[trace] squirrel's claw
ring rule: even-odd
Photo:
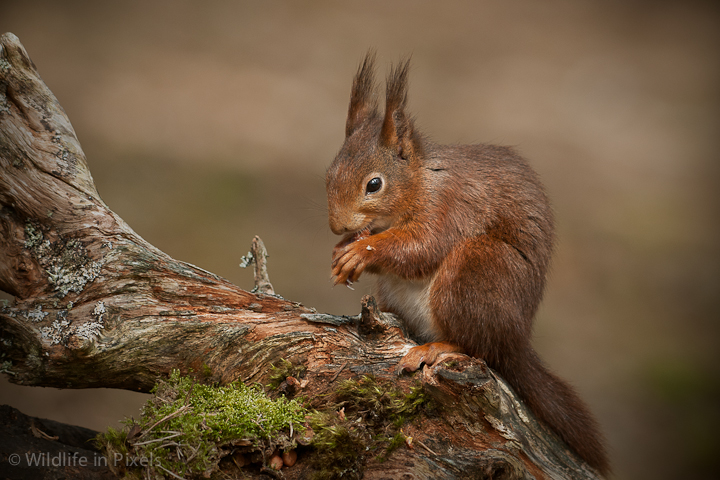
[[[373,250],[368,250],[366,246],[359,245],[356,243],[343,246],[337,245],[333,253],[332,274],[335,280],[333,285],[353,283],[357,281],[367,266],[367,255]]]

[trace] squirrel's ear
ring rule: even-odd
[[[399,156],[406,159],[412,156],[412,150],[413,124],[412,120],[407,114],[405,110],[407,100],[408,76],[410,60],[408,59],[393,68],[387,80],[386,91],[386,106],[380,139],[383,146],[396,150]]]
[[[374,96],[374,88],[375,52],[370,50],[366,55],[353,81],[351,97],[346,125],[346,136],[349,136],[370,117],[376,115],[377,109],[377,105]]]

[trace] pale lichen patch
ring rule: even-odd
[[[26,239],[24,245],[26,249],[30,250],[48,275],[48,280],[60,297],[64,297],[70,292],[80,293],[86,285],[99,276],[104,261],[95,261],[90,259],[86,249],[82,243],[75,239],[66,240],[62,238],[52,243],[44,237],[42,230],[31,222],[27,222],[25,229]]]
[[[34,322],[38,322],[43,320],[49,313],[42,311],[42,305],[36,305],[36,307],[30,311],[26,311],[22,313],[27,319]]]
[[[103,317],[106,313],[105,305],[103,301],[99,301],[96,305],[92,313],[96,320],[87,322],[75,327],[72,333],[81,338],[90,341],[98,337],[104,327],[104,322]]]
[[[31,223],[27,222],[25,229],[26,239],[24,244],[25,248],[30,249],[35,249],[36,247],[40,247],[43,243],[43,234],[41,230]],[[49,246],[49,242],[46,241],[47,246]]]
[[[10,369],[13,367],[12,361],[6,360],[1,362],[0,365],[0,373],[9,374],[14,376],[17,374]]]
[[[45,326],[40,329],[41,338],[49,342],[51,346],[60,344],[73,348],[80,348],[88,342],[97,339],[105,327],[103,318],[107,312],[106,311],[104,302],[98,301],[91,314],[95,319],[80,324],[68,318],[68,310],[60,310],[56,312],[56,318],[49,326]],[[45,312],[42,312],[44,317],[49,314]],[[25,312],[24,316],[29,316]]]
[[[98,322],[102,323],[102,316],[106,313],[105,306],[104,302],[99,300],[95,307],[92,314],[97,317],[98,317]]]
[[[0,69],[3,73],[7,73],[11,68],[10,63],[4,58],[0,57]]]
[[[4,84],[0,84],[0,113],[10,112],[10,105],[7,96],[7,84],[3,83]],[[10,65],[5,58],[1,58],[2,50],[0,47],[0,69],[3,73],[7,73],[10,69]]]
[[[14,308],[12,308],[7,304],[6,304],[2,306],[1,310],[3,314],[8,316],[12,318],[16,318],[18,314],[18,310]]]
[[[87,322],[83,324],[78,326],[74,330],[74,334],[79,337],[89,341],[93,340],[99,336],[103,328],[103,324],[98,322]]]
[[[50,345],[64,344],[69,334],[71,322],[67,318],[67,313],[64,311],[57,312],[57,317],[50,326],[40,328],[41,338],[50,342]]]
[[[7,374],[16,375],[11,369],[13,365],[9,359],[6,359],[6,351],[12,347],[12,340],[7,338],[0,338],[0,345],[1,343],[3,348],[0,352],[0,373],[5,373]]]

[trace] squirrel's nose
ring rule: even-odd
[[[329,211],[329,225],[332,232],[337,235],[341,235],[353,232],[358,230],[354,216],[345,214],[344,216],[342,212],[334,211]]]
[[[333,233],[340,236],[343,232],[343,228],[338,220],[335,212],[331,210],[328,215],[329,223],[330,228]]]
[[[349,232],[350,230],[343,226],[332,218],[330,218],[330,223],[329,221],[331,231],[335,234],[337,235],[341,235]]]

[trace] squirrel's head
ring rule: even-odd
[[[330,228],[336,234],[346,234],[364,231],[371,234],[384,230],[412,211],[412,194],[418,187],[422,148],[419,134],[415,130],[412,120],[405,111],[407,96],[407,79],[410,61],[405,61],[391,70],[387,80],[385,110],[384,116],[380,116],[375,96],[374,81],[374,53],[368,52],[354,79],[346,127],[346,136],[344,144],[327,171],[326,180]]]

